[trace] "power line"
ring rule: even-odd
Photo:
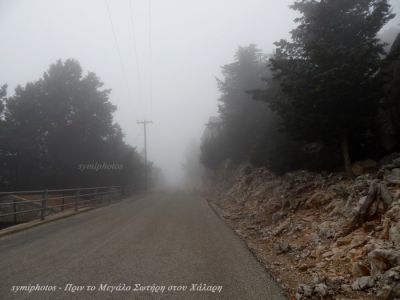
[[[149,4],[148,10],[149,16],[148,15],[149,29],[149,101],[150,111],[152,107],[152,91],[153,87],[152,76],[152,2],[153,1],[149,0],[148,4]]]
[[[126,87],[127,85],[128,96],[131,97],[131,91],[130,93],[129,83],[126,71],[124,66],[122,57],[121,52],[118,41],[114,26],[110,9],[109,5],[107,0],[105,0],[105,3],[107,10],[112,33],[113,35],[116,48],[119,59],[121,70],[123,74],[125,81]]]
[[[137,48],[136,44],[135,25],[134,19],[133,16],[133,6],[132,1],[134,0],[129,0],[130,21],[131,22],[132,34],[132,38],[134,49],[134,55],[135,59],[136,67],[138,82],[138,87],[140,99],[141,102],[143,95],[142,96],[141,82],[141,78],[139,64]]]

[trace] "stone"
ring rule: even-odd
[[[310,239],[313,243],[317,245],[318,244],[322,241],[321,240],[318,234],[317,234],[313,232],[313,233],[310,234]]]
[[[382,225],[382,229],[379,235],[379,239],[386,240],[390,239],[389,238],[389,230],[391,226],[391,222],[392,223],[389,217],[385,216],[383,216]]]
[[[393,205],[393,207],[389,210],[386,212],[385,217],[395,222],[400,221],[400,206],[398,205]]]
[[[323,283],[318,283],[320,284],[316,284],[314,288],[314,293],[320,297],[323,298],[327,296],[328,294],[328,289],[327,285]]]
[[[364,235],[355,235],[352,240],[350,244],[350,249],[356,248],[365,245],[367,242],[367,237]]]
[[[326,282],[327,278],[328,277],[324,274],[315,274],[313,277],[313,283],[316,284]]]
[[[399,298],[400,296],[400,283],[394,283],[392,286],[391,291],[391,295],[396,298]]]
[[[377,299],[382,300],[390,300],[392,299],[391,294],[391,290],[392,290],[391,286],[387,285],[385,285],[377,291]]]
[[[297,290],[297,293],[301,295],[304,295],[306,297],[311,297],[313,293],[313,288],[311,286],[304,284],[300,284]]]
[[[395,246],[400,246],[400,223],[396,223],[390,227],[389,232],[389,240],[393,242]]]
[[[278,211],[273,214],[272,215],[271,220],[272,218],[272,223],[274,224],[285,218],[287,216],[287,212]]]
[[[400,158],[400,153],[395,153],[397,152],[393,153],[392,153],[384,157],[380,160],[380,165],[383,166],[390,164],[394,164],[392,163],[399,158]]]
[[[396,177],[400,177],[400,168],[396,168],[391,171],[391,175]]]
[[[370,271],[368,267],[363,264],[359,262],[354,262],[352,266],[352,276],[355,278],[366,276],[368,276],[370,275]]]
[[[382,276],[383,280],[388,283],[393,282],[399,282],[400,280],[400,266],[387,270]]]
[[[383,209],[380,210],[380,212],[383,212],[391,206],[393,202],[393,198],[391,193],[388,189],[385,183],[381,183],[380,186],[380,198],[382,199],[382,203]]]
[[[321,238],[325,239],[329,239],[334,238],[335,234],[335,229],[333,228],[334,222],[326,221],[325,221],[318,226],[318,234]]]
[[[318,208],[326,206],[329,203],[334,201],[332,201],[335,197],[335,193],[327,191],[321,192],[322,191],[317,191],[312,195],[308,198],[304,205],[307,208]]]
[[[284,241],[282,242],[278,245],[277,254],[281,254],[289,252],[291,250],[291,246],[290,245],[287,241]]]
[[[342,246],[350,244],[352,240],[352,237],[350,236],[345,236],[347,237],[342,237],[337,239],[336,241],[336,245],[338,246]]]
[[[395,159],[392,161],[392,164],[396,166],[398,168],[400,168],[400,157]]]
[[[367,254],[366,255],[372,251],[376,248],[375,244],[370,243],[366,244],[363,248],[363,253]]]
[[[400,178],[399,173],[400,172],[396,171],[400,169],[394,169],[389,173],[384,176],[384,177],[386,181],[393,184],[397,184],[400,183]]]
[[[311,255],[311,251],[307,249],[303,251],[300,255],[301,258],[304,259]]]
[[[341,290],[342,290],[347,293],[353,292],[352,291],[352,289],[350,285],[348,284],[342,284],[341,286]]]
[[[377,162],[373,160],[363,160],[365,161],[361,161],[355,162],[352,166],[352,170],[354,175],[357,176],[363,175],[363,174],[376,172],[378,170],[379,166],[378,162]]]
[[[371,276],[364,276],[357,279],[357,280],[353,282],[352,286],[351,286],[354,291],[362,291],[370,288],[374,286],[375,284],[375,279]]]
[[[400,266],[391,269],[386,272],[382,275],[380,277],[380,281],[379,285],[380,287],[377,294],[378,298],[379,299],[390,300],[394,299],[398,299],[400,296]]]
[[[325,258],[333,256],[335,254],[331,251],[328,251],[323,254],[322,255],[323,258]]]
[[[391,249],[375,249],[368,254],[368,258],[371,268],[371,274],[374,276],[380,274],[393,267],[398,266],[400,265],[400,251]]]
[[[362,225],[363,230],[366,232],[378,231],[378,224],[377,226],[376,222],[367,222]]]

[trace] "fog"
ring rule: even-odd
[[[272,53],[274,41],[289,37],[289,32],[294,26],[293,20],[297,15],[287,7],[294,0],[216,0],[189,1],[185,0],[146,0],[108,0],[109,12],[105,1],[51,0],[1,0],[0,5],[0,36],[2,44],[0,48],[1,67],[0,84],[8,83],[10,95],[17,85],[38,79],[51,63],[59,59],[73,58],[78,60],[85,71],[94,71],[111,91],[111,101],[119,108],[114,116],[126,135],[126,142],[136,147],[140,152],[143,147],[143,129],[136,122],[140,120],[150,120],[155,123],[148,126],[148,158],[163,170],[169,182],[179,182],[182,176],[181,167],[189,141],[199,140],[209,117],[216,114],[218,93],[215,77],[220,76],[220,66],[231,62],[237,47],[254,43],[266,53]],[[397,26],[399,18],[390,22],[389,26]],[[394,10],[400,11],[398,0]]]

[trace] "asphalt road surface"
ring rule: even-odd
[[[260,300],[267,299],[276,300],[285,299],[280,289],[248,250],[245,245],[213,212],[204,199],[184,192],[169,192],[167,193],[152,193],[145,196],[137,196],[97,209],[11,235],[0,238],[0,299],[219,299]]]

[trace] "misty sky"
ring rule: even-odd
[[[216,114],[218,93],[215,77],[220,76],[220,66],[231,62],[237,47],[255,43],[266,53],[272,52],[274,41],[289,37],[288,33],[294,26],[295,13],[287,7],[293,0],[151,0],[151,30],[149,30],[149,0],[108,0],[117,44],[114,38],[105,0],[0,0],[0,57],[1,61],[0,84],[7,83],[11,95],[16,85],[38,79],[51,63],[59,59],[73,58],[78,60],[85,71],[94,71],[101,79],[107,88],[112,88],[111,101],[119,107],[114,116],[126,135],[126,142],[143,150],[143,130],[135,122],[146,118],[155,122],[148,130],[149,159],[162,168],[171,181],[177,181],[181,175],[181,165],[185,150],[190,140],[199,140],[208,118]],[[397,0],[395,10],[400,12],[400,2]],[[397,20],[391,22],[391,26],[398,24]]]

